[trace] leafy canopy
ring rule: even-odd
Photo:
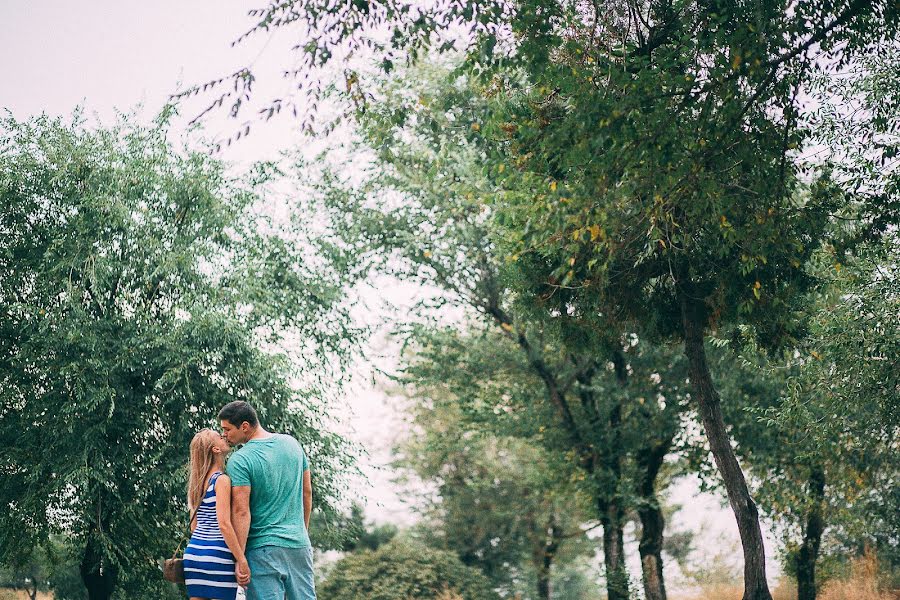
[[[350,348],[337,273],[319,273],[301,257],[305,247],[278,230],[255,208],[261,197],[256,187],[228,175],[223,164],[200,152],[178,152],[167,143],[167,112],[155,124],[146,128],[123,123],[111,128],[89,129],[79,118],[70,123],[43,117],[20,122],[7,117],[0,125],[0,426],[4,444],[0,452],[0,543],[3,561],[55,532],[68,534],[88,572],[116,574],[123,589],[135,591],[160,580],[155,560],[171,552],[187,520],[184,497],[188,441],[199,428],[217,425],[217,408],[234,399],[252,401],[268,427],[298,436],[316,467],[318,542],[327,546],[336,532],[328,529],[350,463],[346,443],[323,428],[323,394]],[[288,354],[283,343],[288,334],[305,340],[299,350]]]

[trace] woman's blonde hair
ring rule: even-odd
[[[213,448],[219,437],[218,433],[210,429],[201,429],[193,438],[190,445],[190,453],[189,476],[187,494],[189,510],[193,511],[201,504],[207,485],[206,477],[214,463],[215,459]]]

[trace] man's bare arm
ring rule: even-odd
[[[239,543],[242,549],[246,550],[246,544],[249,531],[251,517],[250,513],[249,502],[251,486],[235,486],[232,488],[231,501],[231,517],[233,526]]]
[[[311,474],[309,470],[306,470],[303,474],[303,503],[304,521],[307,531],[309,531],[310,518],[312,507],[312,495]]]
[[[231,516],[232,524],[240,549],[245,552],[251,519],[249,501],[251,490],[251,486],[234,486],[231,490]],[[249,572],[244,573],[239,564],[236,573],[239,585],[245,585],[249,583],[250,576]]]

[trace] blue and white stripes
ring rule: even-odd
[[[197,515],[197,526],[185,551],[184,558],[185,582],[189,596],[221,600],[235,600],[238,586],[235,575],[235,563],[233,555],[227,547],[218,524],[216,513],[215,482],[222,473],[216,472],[212,476]]]

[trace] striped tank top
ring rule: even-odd
[[[185,550],[184,559],[185,582],[189,597],[196,597],[220,600],[235,600],[238,589],[235,573],[235,563],[233,555],[227,546],[218,524],[216,513],[216,504],[215,485],[218,478],[222,473],[217,471],[211,477],[197,514],[197,525]]]

